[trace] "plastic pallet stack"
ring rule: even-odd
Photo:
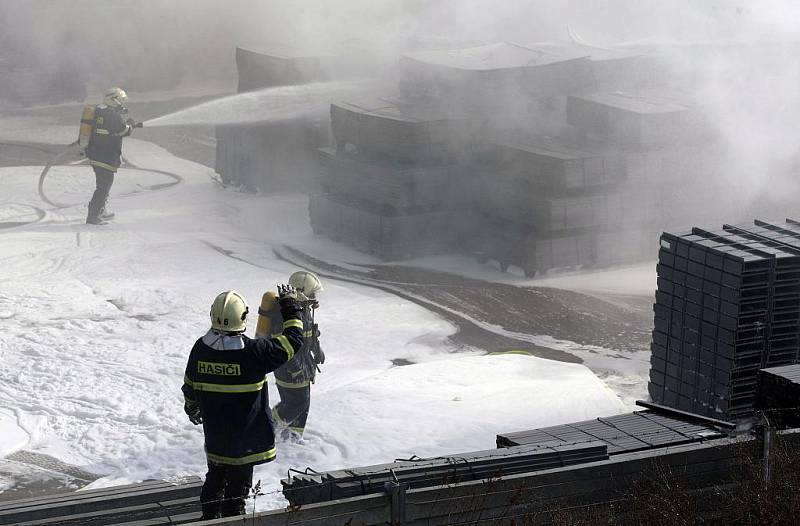
[[[229,124],[216,127],[216,157],[215,170],[226,184],[234,185],[251,192],[271,193],[308,192],[313,175],[317,172],[317,148],[331,143],[328,135],[329,123],[326,117],[317,119],[305,119]],[[355,61],[327,52],[305,52],[286,46],[275,46],[261,51],[236,47],[236,60],[238,75],[238,92],[242,93],[271,87],[330,81],[366,73],[365,69],[359,72],[353,70],[352,64],[364,65],[367,61]]]
[[[695,103],[682,95],[663,90],[635,90],[567,96],[566,120],[577,140],[603,152],[619,166],[623,183],[614,197],[620,208],[615,210],[610,207],[608,225],[597,244],[600,250],[612,247],[597,257],[600,263],[616,263],[649,257],[656,249],[656,240],[661,231],[685,225],[720,221],[736,208],[737,192],[719,168],[723,152],[717,152],[714,134],[704,123],[704,116]],[[650,243],[639,243],[641,238],[647,238]]]
[[[216,160],[215,171],[220,174],[224,183],[235,185],[252,192],[279,193],[308,191],[313,174],[317,171],[316,149],[327,142],[327,123],[304,121],[298,122],[260,123],[216,126]]]
[[[546,137],[525,139],[525,143],[506,141],[493,143],[487,153],[476,163],[464,188],[463,202],[471,213],[464,219],[463,244],[476,252],[488,252],[503,265],[513,264],[522,268],[526,275],[532,276],[538,270],[598,263],[596,236],[602,229],[619,223],[622,204],[617,189],[625,181],[620,157],[577,147],[564,141]]]
[[[725,226],[721,230],[709,231],[697,228],[686,234],[662,234],[657,270],[658,288],[656,295],[649,392],[654,402],[678,409],[725,420],[735,420],[751,416],[754,410],[757,371],[763,368],[797,363],[800,343],[800,228],[791,222],[779,225],[756,221],[755,225]]]
[[[398,64],[401,70],[400,89],[404,96],[412,98],[426,98],[471,111],[478,111],[490,117],[512,113],[518,116],[526,104],[545,99],[551,101],[568,93],[584,93],[596,90],[592,64],[587,57],[592,54],[585,51],[579,52],[558,47],[498,42],[470,48],[422,51],[405,54]]]
[[[652,411],[646,410],[602,418],[544,428],[497,435],[497,447],[502,448],[518,446],[532,446],[538,444],[556,444],[560,442],[576,444],[600,441],[607,445],[609,455],[616,455],[668,446],[673,446],[719,438],[726,436],[724,431],[716,428],[712,423],[699,421],[680,414],[666,414],[662,411]]]
[[[331,106],[332,131],[337,149],[319,149],[319,169],[310,201],[311,227],[318,233],[387,259],[397,259],[416,255],[434,253],[452,246],[451,222],[453,209],[456,205],[453,190],[463,171],[458,161],[459,156],[470,151],[472,133],[467,120],[435,115],[433,111],[400,102],[374,99],[350,103],[338,103]]]
[[[393,481],[407,484],[411,488],[420,488],[536,471],[608,459],[607,446],[599,441],[576,444],[563,444],[556,442],[467,453],[431,459],[418,459],[337,471],[293,474],[291,478],[282,480],[284,495],[293,506],[384,492],[386,484]]]
[[[25,499],[0,502],[0,524],[27,526],[40,525],[104,525],[108,524],[136,526],[155,526],[183,524],[198,521],[201,515],[199,498],[203,482],[193,477],[185,482],[170,482],[153,480],[135,484],[53,494]]]
[[[795,428],[800,427],[800,365],[792,365],[790,366],[776,367],[760,370],[758,374],[758,409],[765,411],[772,424],[780,428]]]

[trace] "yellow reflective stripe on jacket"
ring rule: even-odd
[[[308,330],[303,333],[304,338],[310,338],[313,336],[314,332],[313,330]]]
[[[304,329],[304,325],[302,321],[298,319],[292,319],[283,322],[283,329],[285,330],[288,328],[292,327],[300,329]]]
[[[193,387],[194,383],[187,375],[184,375],[184,384],[185,384],[190,387]]]
[[[109,135],[110,133],[108,130],[100,128],[95,128],[95,133],[99,135]]]
[[[261,390],[266,382],[266,380],[257,383],[232,385],[211,383],[195,382],[192,387],[197,391],[224,393],[237,393],[256,392]]]
[[[208,452],[206,454],[208,460],[215,463],[233,465],[243,465],[274,459],[276,456],[276,449],[274,446],[273,448],[265,452],[253,454],[242,457],[229,457],[218,455]]]
[[[191,406],[196,404],[196,401],[189,397],[185,395],[184,396],[184,400],[185,404],[187,404]]]
[[[308,386],[312,383],[308,380],[304,381],[295,383],[282,381],[276,378],[275,383],[279,386],[290,389],[297,388],[303,388]]]
[[[92,160],[90,158],[89,164],[95,166],[101,167],[113,172],[117,171],[118,167],[100,161]]]
[[[287,355],[287,361],[291,360],[295,353],[294,349],[289,341],[284,335],[279,335],[275,337],[280,343]]]

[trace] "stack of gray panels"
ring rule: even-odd
[[[625,92],[618,91],[585,95],[572,95],[568,97],[566,111],[567,123],[586,131],[601,139],[608,140],[614,143],[637,147],[682,142],[700,137],[703,130],[702,117],[696,107],[679,96],[655,92]]]
[[[649,54],[623,49],[603,48],[576,42],[566,44],[560,43],[534,43],[527,46],[533,49],[551,50],[564,56],[585,57],[590,62],[593,80],[592,91],[613,91],[637,89],[642,89],[667,84],[670,80],[668,67],[659,59]]]
[[[225,183],[237,186],[247,191],[268,193],[307,192],[317,171],[317,148],[330,144],[327,118],[223,125],[216,128],[216,171]],[[331,81],[353,77],[366,72],[365,61],[330,53],[317,52],[305,53],[291,47],[273,46],[265,51],[237,47],[236,60],[239,78],[238,92],[246,92],[272,87]]]
[[[684,227],[692,224],[721,222],[740,206],[741,194],[724,171],[722,159],[730,153],[720,147],[698,104],[684,95],[664,90],[643,89],[567,96],[566,122],[583,141],[618,159],[624,180],[617,197],[618,209],[609,211],[608,224],[597,243],[598,261],[602,263],[616,263],[649,257],[657,250],[657,239],[662,231]]]
[[[262,50],[248,49],[236,47],[236,61],[238,73],[238,92],[246,92],[276,86],[303,84],[311,82],[320,82],[343,78],[362,72],[353,68],[363,62],[331,53],[312,52],[304,53],[289,47],[274,46],[273,48]]]
[[[656,296],[649,393],[654,402],[698,414],[732,421],[752,417],[755,403],[757,371],[764,367],[794,364],[800,359],[800,229],[792,222],[777,224],[758,221],[753,225],[724,226],[721,230],[711,231],[695,228],[689,233],[677,235],[666,233],[662,235],[658,267],[658,288]]]
[[[418,459],[337,471],[296,474],[282,481],[284,495],[293,506],[384,492],[386,483],[397,482],[407,484],[411,488],[421,488],[530,472],[608,459],[606,444],[597,441],[578,444],[564,444],[556,441],[542,444],[474,452],[429,459]]]
[[[415,52],[406,55],[400,60],[401,72],[400,89],[406,97],[437,100],[471,111],[486,113],[490,118],[492,111],[502,111],[514,108],[519,112],[530,101],[537,98],[559,97],[565,94],[591,91],[594,87],[592,66],[585,55],[566,52],[562,49],[500,42],[471,48]]]
[[[357,102],[337,103],[331,106],[332,132],[336,142],[336,150],[324,148],[319,151],[319,167],[310,203],[311,227],[318,233],[387,259],[395,259],[441,251],[452,245],[451,227],[453,210],[457,204],[454,192],[463,171],[458,157],[471,153],[474,135],[467,120],[440,115],[430,109],[395,101],[370,99]]]
[[[216,126],[216,156],[215,169],[225,184],[238,186],[247,191],[268,193],[307,192],[318,169],[317,148],[326,142],[327,123],[303,121],[295,122],[260,123]]]
[[[779,428],[800,428],[800,364],[780,367],[774,367],[760,370],[758,374],[758,388],[757,409],[765,412],[772,424]]]
[[[528,445],[562,443],[571,444],[589,443],[599,441],[607,445],[609,455],[613,455],[709,440],[726,436],[726,432],[720,430],[712,424],[652,411],[635,411],[635,412],[545,428],[501,434],[497,436],[497,445],[502,448]]]
[[[199,498],[202,482],[194,478],[188,483],[173,483],[162,481],[150,481],[137,484],[110,487],[100,489],[56,494],[33,498],[9,501],[0,503],[0,524],[27,526],[62,525],[90,525],[94,526],[129,523],[156,526],[197,521],[201,517]]]
[[[467,245],[473,242],[475,251],[486,251],[503,266],[510,263],[519,266],[529,275],[551,268],[594,264],[598,263],[597,236],[611,228],[620,227],[622,203],[618,191],[625,178],[621,156],[579,147],[547,137],[527,139],[526,144],[510,141],[494,142],[487,154],[476,163],[463,190],[465,209],[481,212],[479,216],[473,214],[464,221],[463,237]]]
[[[452,200],[452,182],[458,176],[460,169],[454,165],[413,164],[406,162],[394,162],[360,158],[352,155],[339,154],[332,148],[319,149],[319,169],[316,184],[321,194],[339,194],[353,197],[372,203],[388,210],[407,210],[411,209],[432,210],[447,206]]]
[[[430,162],[440,164],[447,164],[468,153],[474,144],[476,131],[466,117],[445,112],[437,106],[423,106],[395,100],[373,98],[352,102],[339,102],[331,105],[331,123],[333,136],[340,151],[353,150],[359,157],[410,163]]]
[[[386,259],[395,260],[438,251],[446,245],[448,233],[451,227],[451,215],[448,211],[424,210],[413,210],[397,211],[339,194],[319,194],[315,193],[310,196],[309,207],[311,226],[315,233],[349,245],[363,252],[376,255]]]
[[[590,264],[596,261],[597,249],[595,235],[590,231],[566,231],[544,235],[537,234],[530,226],[497,218],[491,215],[471,213],[466,215],[458,223],[457,241],[462,249],[477,256],[479,260],[497,260],[502,271],[510,265],[519,266],[528,277],[532,277],[539,271],[555,268]]]

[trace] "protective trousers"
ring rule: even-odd
[[[310,386],[306,381],[306,385],[290,388],[282,386],[278,383],[277,388],[279,392],[280,402],[273,408],[273,414],[278,424],[290,429],[300,435],[303,434],[308,416],[310,407]]]
[[[90,201],[88,207],[87,221],[97,220],[101,212],[105,208],[109,193],[114,181],[114,172],[98,166],[93,166],[96,178],[96,188]]]
[[[209,462],[207,476],[200,495],[203,520],[224,517],[236,516],[245,514],[245,499],[248,495],[252,486],[253,465],[245,465],[241,466],[217,464]]]

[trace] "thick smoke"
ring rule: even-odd
[[[132,89],[169,87],[184,79],[230,79],[233,75],[233,47],[240,44],[265,47],[276,46],[312,53],[362,49],[393,56],[407,49],[468,43],[505,41],[524,42],[566,39],[568,25],[586,37],[603,44],[647,38],[683,40],[736,37],[736,20],[747,17],[755,23],[787,30],[791,27],[783,17],[768,15],[781,9],[743,9],[723,3],[718,7],[690,7],[697,2],[648,3],[629,0],[606,2],[567,1],[407,0],[349,0],[341,3],[322,0],[233,0],[218,2],[211,0],[171,0],[165,3],[152,0],[0,0],[0,56],[22,67],[66,69],[94,85],[125,84]]]
[[[71,82],[82,82],[90,96],[115,83],[135,92],[212,80],[233,84],[235,78],[234,49],[238,44],[260,49],[290,49],[296,52],[342,54],[379,63],[385,72],[392,74],[402,53],[422,49],[440,49],[498,42],[529,43],[547,41],[568,41],[568,30],[597,46],[614,46],[668,57],[676,79],[705,107],[728,149],[720,159],[720,168],[755,197],[778,200],[795,189],[792,177],[797,161],[795,126],[800,119],[798,43],[796,39],[800,8],[792,1],[721,2],[615,0],[600,2],[584,0],[348,0],[340,3],[327,0],[230,0],[223,2],[208,0],[114,0],[0,0],[0,68],[52,72]]]

